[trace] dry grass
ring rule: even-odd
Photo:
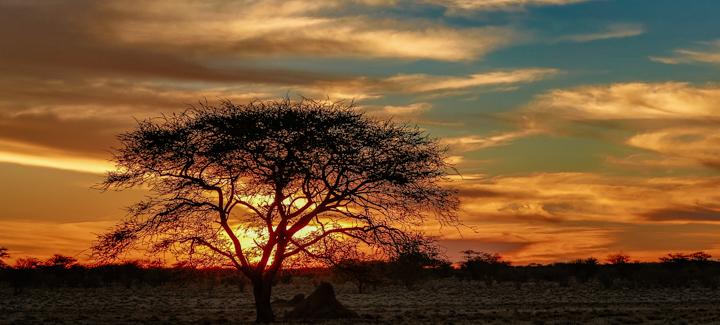
[[[663,289],[603,289],[600,285],[592,283],[565,287],[549,284],[498,285],[487,287],[479,282],[463,282],[455,279],[431,280],[413,290],[398,286],[387,286],[359,294],[352,285],[335,285],[337,298],[347,307],[361,315],[360,320],[316,322],[321,324],[587,324],[720,324],[720,290],[701,288]],[[127,288],[119,286],[86,289],[80,288],[29,288],[19,296],[12,296],[12,288],[0,288],[0,324],[250,324],[254,319],[253,300],[248,288],[244,291],[229,286],[199,287],[168,286]],[[290,299],[297,293],[309,294],[314,290],[311,283],[301,279],[289,284],[280,284],[274,288],[274,298]],[[276,315],[281,316],[292,307],[275,305]]]

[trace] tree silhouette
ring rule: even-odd
[[[272,281],[287,259],[321,256],[328,242],[351,238],[375,247],[392,245],[412,232],[432,214],[443,225],[457,223],[456,211],[459,205],[455,190],[441,187],[440,183],[447,180],[446,150],[416,127],[395,124],[390,120],[372,119],[354,109],[352,104],[320,102],[305,99],[293,102],[287,98],[279,101],[256,101],[246,105],[236,105],[224,100],[219,107],[201,104],[182,113],[139,121],[136,129],[118,136],[123,147],[115,150],[116,171],[109,172],[98,188],[105,189],[149,188],[152,194],[147,199],[130,207],[128,217],[109,231],[99,236],[93,247],[95,256],[112,259],[139,245],[150,254],[172,252],[198,263],[229,263],[248,277],[253,286],[258,322],[275,321],[270,302]]]
[[[10,257],[10,255],[7,248],[5,247],[0,247],[0,268],[4,268],[9,267],[5,262],[4,260]]]
[[[630,256],[629,254],[622,251],[619,252],[610,254],[606,257],[606,262],[609,264],[625,264],[630,262]]]
[[[44,264],[45,266],[49,267],[70,268],[78,262],[74,257],[59,254],[55,254],[49,258]]]

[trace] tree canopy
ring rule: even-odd
[[[457,223],[456,211],[459,205],[455,190],[441,186],[452,167],[446,160],[446,149],[418,128],[369,117],[354,108],[352,104],[283,99],[279,101],[257,101],[244,105],[236,105],[224,100],[218,107],[202,104],[177,114],[138,121],[138,128],[118,136],[122,146],[114,150],[115,169],[98,186],[102,189],[148,188],[152,193],[146,200],[129,207],[129,216],[111,230],[99,236],[93,247],[98,257],[115,258],[132,248],[140,246],[150,253],[172,252],[198,263],[230,263],[249,277],[256,288],[274,277],[286,259],[299,256],[318,256],[329,243],[349,239],[377,247],[392,245],[413,233],[430,215],[444,225]]]

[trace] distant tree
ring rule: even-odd
[[[570,261],[570,264],[581,265],[598,265],[598,259],[593,257],[591,257],[584,259],[580,258],[576,259]]]
[[[369,286],[375,287],[387,280],[384,278],[384,271],[386,267],[386,262],[377,260],[343,259],[334,264],[331,268],[334,277],[341,281],[348,281],[355,285],[360,293]]]
[[[700,262],[705,262],[712,258],[712,255],[705,253],[702,251],[698,251],[700,252],[696,252],[689,255],[690,260]]]
[[[625,264],[630,262],[630,256],[629,254],[622,251],[619,252],[610,254],[606,257],[606,262],[609,264]]]
[[[77,263],[77,259],[73,258],[75,257],[66,256],[59,254],[55,254],[47,260],[44,264],[45,266],[56,267],[69,268],[76,264]]]
[[[445,254],[441,251],[436,238],[425,236],[417,236],[407,239],[396,246],[395,251],[390,260],[390,264],[392,276],[406,286],[410,287],[430,276],[432,270],[444,267],[450,264]]]
[[[504,260],[502,256],[497,253],[492,253],[480,252],[472,250],[461,251],[464,255],[464,260],[460,263],[461,271],[468,273],[470,277],[476,280],[483,280],[487,286],[491,286],[495,281],[499,280],[502,272],[507,270],[512,264],[512,262]]]
[[[29,257],[25,256],[27,257],[17,259],[15,264],[15,268],[18,269],[33,269],[38,267],[39,266],[44,265],[42,261],[34,257]]]
[[[669,254],[665,257],[658,258],[662,263],[680,263],[693,261],[694,262],[705,262],[709,260],[712,256],[702,251],[689,254],[679,253]]]
[[[7,248],[5,247],[0,247],[0,268],[6,268],[10,266],[4,262],[6,261],[3,260],[10,258],[10,255]]]
[[[441,187],[451,166],[446,160],[446,150],[418,128],[367,117],[349,105],[308,100],[293,101],[285,99],[280,101],[258,101],[238,106],[224,100],[219,108],[203,104],[179,114],[140,121],[137,129],[118,136],[123,148],[117,149],[113,159],[117,166],[98,187],[104,189],[148,188],[153,193],[148,199],[129,208],[129,217],[110,231],[99,236],[93,247],[95,256],[107,259],[117,258],[133,247],[141,246],[150,254],[169,252],[208,264],[226,263],[235,267],[248,277],[253,286],[258,322],[275,321],[270,302],[272,281],[289,258],[322,256],[323,242],[353,238],[375,247],[392,246],[417,228],[430,212],[442,224],[457,224],[456,211],[459,205],[455,190]]]

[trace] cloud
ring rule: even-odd
[[[191,83],[167,83],[105,78],[54,80],[27,78],[4,80],[0,77],[0,139],[3,161],[18,163],[31,163],[37,166],[87,169],[87,166],[98,166],[94,161],[107,159],[109,147],[117,144],[115,136],[136,126],[135,118],[141,119],[182,110],[204,98],[212,104],[220,98],[243,102],[274,97],[267,93],[251,91],[265,89],[278,95],[282,92],[275,88],[251,87],[245,85],[198,88]],[[82,167],[72,167],[73,162],[78,162]],[[20,150],[25,147],[33,150]],[[98,170],[94,167],[89,170]]]
[[[112,169],[113,166],[105,160],[79,157],[73,152],[67,152],[47,147],[43,147],[35,145],[11,142],[0,139],[0,162],[5,163],[13,163],[22,165],[61,169],[91,173],[103,174],[108,170]]]
[[[264,69],[240,65],[215,67],[204,59],[175,49],[124,43],[115,32],[116,27],[129,19],[128,12],[108,7],[99,2],[83,0],[68,0],[68,1],[39,4],[30,2],[6,2],[0,5],[0,40],[5,48],[0,53],[0,58],[4,63],[0,68],[0,73],[6,77],[15,76],[46,78],[52,79],[85,78],[98,75],[120,77],[147,77],[218,82],[246,82],[303,84],[311,81],[330,77],[316,73],[286,69]],[[138,10],[146,6],[125,2],[124,6]],[[135,12],[140,16],[152,20],[145,12]],[[158,26],[158,31],[165,30],[173,26]]]
[[[490,147],[501,146],[507,145],[517,139],[526,137],[538,133],[538,130],[528,129],[511,132],[507,132],[496,136],[482,137],[476,135],[472,135],[460,137],[448,137],[441,140],[444,144],[448,145],[452,151],[456,153],[474,151]]]
[[[334,94],[355,94],[361,98],[376,98],[391,94],[435,94],[439,96],[451,94],[464,94],[469,90],[478,91],[476,88],[534,82],[552,77],[562,72],[556,69],[528,68],[511,70],[472,74],[463,76],[457,76],[418,74],[399,74],[388,78],[374,79],[362,77],[335,82],[319,82],[310,87],[304,88],[314,92],[323,91]],[[501,88],[488,91],[504,91],[507,89]],[[350,98],[359,98],[355,96]]]
[[[442,5],[452,10],[451,13],[456,13],[460,10],[476,10],[489,11],[504,10],[509,11],[518,10],[522,10],[527,6],[563,5],[579,3],[593,0],[427,0],[426,2]]]
[[[402,74],[381,80],[379,83],[382,87],[386,87],[404,93],[414,93],[429,92],[443,90],[451,90],[493,85],[498,85],[531,82],[548,78],[561,72],[556,69],[531,68],[529,69],[519,69],[508,71],[499,71],[484,73],[472,74],[464,77],[444,76],[435,76],[423,74]]]
[[[712,85],[704,87],[695,87],[688,83],[672,82],[664,83],[622,83],[605,86],[584,86],[569,90],[558,89],[543,95],[538,96],[538,100],[530,104],[525,111],[528,115],[551,115],[554,119],[571,120],[629,120],[652,119],[668,120],[685,119],[703,119],[715,117],[720,111],[720,88]]]
[[[540,96],[523,111],[523,118],[517,120],[528,129],[535,129],[541,132],[569,132],[588,123],[635,133],[628,137],[622,137],[616,140],[634,147],[651,150],[669,157],[676,158],[673,163],[691,166],[688,161],[718,169],[720,165],[720,152],[716,149],[720,136],[717,117],[720,113],[720,88],[714,85],[698,87],[685,83],[668,82],[655,84],[641,83],[613,84],[608,86],[589,86],[568,90],[555,90]],[[650,166],[657,164],[648,160]]]
[[[656,168],[662,168],[671,171],[678,168],[700,168],[702,165],[690,159],[675,157],[669,157],[661,155],[646,153],[640,153],[621,158],[610,156],[605,156],[605,162],[609,164],[621,167],[642,170],[646,170],[647,167]]]
[[[565,41],[586,42],[590,41],[614,38],[621,38],[635,36],[645,33],[642,25],[638,24],[612,24],[607,27],[608,31],[607,32],[590,34],[582,34],[568,35],[560,37],[555,41]]]
[[[720,169],[720,153],[716,148],[720,138],[719,124],[720,108],[720,87],[714,84],[700,86],[678,82],[659,83],[621,83],[597,86],[582,86],[571,89],[556,89],[537,96],[535,101],[514,112],[496,114],[496,118],[517,124],[520,129],[495,136],[485,137],[474,135],[447,139],[461,151],[471,151],[493,146],[508,145],[520,138],[543,134],[589,137],[619,143],[661,154],[651,159],[641,159],[637,156],[625,158],[606,158],[607,163],[629,166],[644,163],[647,168],[696,168],[700,166]]]
[[[697,50],[679,49],[674,50],[675,56],[671,57],[656,57],[652,56],[648,57],[653,61],[669,64],[696,64],[701,63],[720,64],[720,39],[709,42],[699,42],[700,46]]]
[[[445,61],[464,61],[478,59],[485,54],[508,44],[518,36],[513,28],[493,26],[459,29],[451,28],[424,20],[407,20],[399,21],[354,14],[342,11],[343,4],[325,1],[266,1],[240,5],[221,5],[215,2],[205,5],[184,3],[168,6],[161,2],[142,2],[142,6],[123,5],[110,8],[114,12],[131,11],[132,19],[119,19],[110,26],[111,36],[126,45],[165,49],[185,50],[201,56],[291,56],[375,58],[396,58],[413,60],[426,59]],[[143,8],[144,14],[138,14],[134,8]]]
[[[414,103],[409,105],[403,106],[393,106],[389,105],[382,107],[382,109],[373,112],[373,113],[386,116],[406,117],[409,116],[416,116],[431,109],[433,105],[429,103],[420,102],[422,103]]]
[[[470,220],[516,220],[526,224],[531,219],[540,224],[572,220],[614,222],[645,222],[647,213],[657,210],[676,211],[681,207],[685,210],[696,210],[700,208],[720,216],[720,199],[709,189],[720,184],[720,178],[669,177],[665,178],[617,177],[592,173],[536,173],[531,175],[487,177],[483,176],[477,178],[467,177],[452,183],[459,189],[464,211],[468,212]]]
[[[690,159],[703,165],[716,169],[720,169],[720,133],[717,126],[700,126],[696,127],[670,128],[639,134],[634,136],[627,140],[628,144],[636,147],[651,150],[672,157],[677,157],[681,159]]]
[[[479,231],[471,237],[490,242],[523,243],[521,247],[503,252],[503,255],[519,263],[548,262],[588,256],[602,257],[612,252],[638,246],[632,237],[624,234],[630,231],[645,236],[658,232],[657,227],[668,227],[677,229],[670,238],[688,237],[686,246],[700,249],[708,249],[706,239],[701,238],[703,233],[713,233],[720,225],[720,199],[713,190],[720,184],[720,178],[684,177],[626,177],[595,173],[537,173],[522,175],[489,177],[485,175],[465,175],[456,177],[452,184],[459,192],[463,211],[460,217],[466,225],[473,227]],[[641,252],[643,258],[657,258],[657,252]],[[643,249],[666,249],[660,244],[638,247]],[[449,232],[443,235],[450,239],[460,239],[459,235]]]
[[[667,208],[669,209],[660,209],[647,212],[642,216],[654,221],[684,221],[682,222],[693,221],[702,222],[715,221],[720,222],[720,214],[717,209],[719,207],[715,205],[715,209],[713,209],[702,207],[681,207],[677,209]]]

